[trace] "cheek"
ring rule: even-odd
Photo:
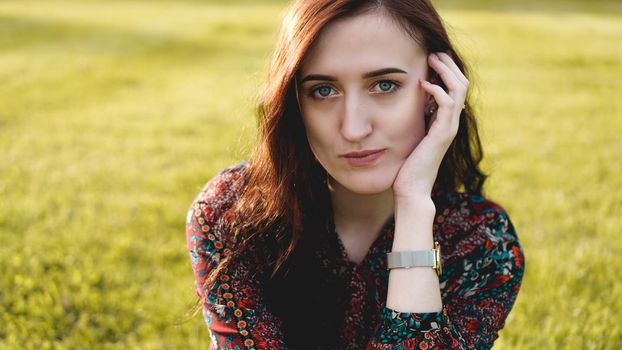
[[[305,129],[306,134],[310,149],[318,160],[321,160],[323,154],[327,152],[331,147],[330,143],[330,139],[327,134],[327,126],[318,119],[318,115],[317,117],[312,115],[307,118],[303,118],[303,122]]]
[[[400,142],[399,149],[409,149],[406,151],[411,151],[425,135],[425,125],[423,109],[424,107],[423,98],[423,94],[419,95],[415,93],[401,95],[390,108],[390,116],[393,142]]]
[[[309,144],[311,151],[317,160],[321,162],[324,147],[322,146],[322,142],[311,135],[307,134],[307,136]]]

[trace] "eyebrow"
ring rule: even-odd
[[[365,73],[363,76],[364,79],[368,79],[374,77],[394,73],[398,73],[407,74],[407,72],[401,69],[397,68],[390,67],[388,68],[384,68]],[[337,79],[333,76],[317,74],[309,74],[302,79],[300,83],[301,84],[307,81],[315,81],[319,80],[324,81],[336,81]]]

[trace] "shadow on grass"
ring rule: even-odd
[[[202,59],[201,55],[210,56],[220,56],[224,54],[245,55],[252,54],[242,45],[237,45],[239,28],[216,22],[206,28],[215,35],[209,40],[189,40],[181,36],[170,35],[142,30],[127,30],[83,22],[79,23],[73,23],[66,21],[8,16],[0,15],[0,22],[3,24],[0,31],[4,38],[0,40],[0,48],[18,50],[34,46],[41,49],[58,50],[59,48],[74,49],[84,52],[95,51],[108,54],[126,54],[135,52],[155,54],[159,51],[165,51],[167,55],[176,54],[175,59],[186,57],[193,60]],[[266,30],[262,31],[254,28],[251,34],[258,35],[268,35],[272,32]]]
[[[432,0],[435,5],[440,9],[451,10],[467,10],[480,11],[503,12],[536,12],[563,13],[575,13],[579,12],[586,13],[596,13],[603,14],[622,15],[622,3],[618,0],[598,0],[594,1],[576,0],[546,0],[542,1],[534,0]]]

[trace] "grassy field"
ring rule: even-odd
[[[280,1],[130,2],[90,1],[0,1],[0,349],[164,349],[207,348],[209,336],[200,316],[187,320],[195,299],[183,228],[187,207],[205,181],[223,167],[246,157],[254,136],[253,100],[261,85],[284,5]],[[526,253],[527,267],[522,290],[494,349],[622,349],[622,98],[622,7],[618,1],[525,1],[439,1],[440,10],[474,72],[474,95],[487,157],[483,168],[491,174],[487,195],[504,206],[514,223]]]

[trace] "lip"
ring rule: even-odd
[[[342,157],[347,161],[349,165],[354,166],[364,166],[372,164],[378,159],[385,153],[386,149],[377,149],[373,150],[367,150],[350,152],[339,156]]]

